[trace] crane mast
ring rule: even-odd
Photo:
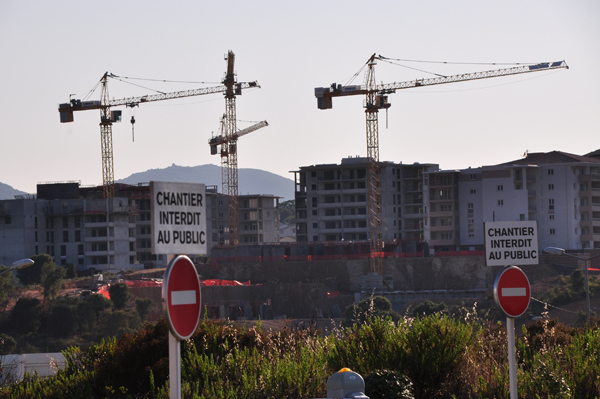
[[[111,106],[122,106],[133,107],[142,103],[158,101],[225,92],[227,96],[230,91],[241,95],[241,89],[259,87],[258,81],[238,83],[234,81],[231,85],[224,85],[213,87],[141,96],[137,97],[128,97],[116,100],[110,100],[108,92],[108,77],[117,77],[110,73],[106,72],[101,79],[101,100],[83,101],[74,98],[70,102],[59,104],[60,122],[65,123],[74,121],[73,112],[80,111],[99,109],[100,113],[101,150],[102,156],[103,192],[104,198],[113,198],[115,193],[114,184],[114,166],[113,157],[112,124],[121,120],[121,111],[112,111]],[[233,122],[235,127],[235,94],[233,100]]]
[[[226,141],[225,145],[226,147],[225,156],[221,157],[223,191],[228,197],[229,237],[229,244],[236,246],[239,244],[239,206],[238,183],[237,153],[236,142],[232,137],[237,130],[236,103],[236,98],[234,88],[236,82],[234,70],[235,54],[231,51],[229,51],[226,58],[227,62],[227,71],[223,83],[227,89],[225,95],[226,108],[223,134]]]
[[[227,195],[228,199],[229,241],[230,245],[237,246],[240,241],[239,202],[238,177],[237,140],[241,136],[268,125],[265,120],[241,131],[237,130],[236,101],[236,95],[241,95],[241,90],[240,86],[236,81],[236,75],[234,70],[235,54],[230,50],[225,58],[227,62],[227,70],[223,82],[225,89],[225,113],[222,122],[222,136],[217,140],[210,140],[211,152],[216,155],[216,146],[221,145],[221,159],[222,189],[223,193]]]
[[[387,58],[373,54],[367,62],[367,68],[364,85],[349,85],[345,86],[334,83],[329,88],[321,87],[314,88],[318,109],[332,109],[332,97],[360,95],[367,96],[364,103],[366,118],[367,160],[368,209],[370,253],[370,267],[372,272],[383,275],[382,256],[383,252],[381,202],[381,184],[379,160],[379,149],[378,116],[379,109],[387,109],[392,105],[388,103],[388,94],[393,93],[399,89],[411,88],[505,76],[558,69],[569,69],[565,61],[549,62],[481,72],[477,72],[426,79],[418,79],[410,81],[376,85],[375,76],[376,59],[384,60]]]
[[[106,72],[102,79],[101,108],[100,107],[101,119],[100,125],[101,135],[102,171],[103,175],[103,198],[114,198],[114,169],[113,154],[112,131],[112,122],[111,107],[109,103],[108,85],[107,79],[108,77]]]
[[[382,263],[381,256],[383,251],[382,230],[380,188],[379,148],[378,125],[378,115],[379,107],[377,103],[378,97],[376,87],[375,72],[374,68],[376,64],[374,53],[368,63],[368,68],[366,78],[366,89],[367,89],[365,106],[366,124],[367,153],[368,175],[367,179],[368,189],[368,214],[370,245],[370,265],[371,271],[382,275]]]

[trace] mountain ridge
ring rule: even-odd
[[[138,172],[116,182],[120,183],[131,184],[145,183],[151,181],[170,181],[179,182],[202,183],[208,186],[218,186],[218,192],[222,191],[222,184],[221,167],[213,164],[207,164],[195,166],[181,166],[174,164],[165,168],[150,169],[143,172]],[[281,197],[285,200],[289,200],[294,198],[294,180],[266,171],[260,169],[244,168],[238,169],[238,191],[240,195],[251,194],[269,194]]]
[[[181,166],[173,164],[165,168],[158,168],[134,173],[127,177],[116,181],[116,183],[121,183],[135,185],[139,183],[146,183],[152,181],[168,181],[179,182],[202,183],[208,186],[218,186],[218,192],[222,192],[221,167],[213,164],[207,164],[195,166]],[[260,169],[240,168],[238,172],[238,189],[239,195],[252,194],[266,194],[282,197],[281,201],[294,199],[294,180]],[[14,199],[15,195],[23,195],[27,194],[8,185],[0,182],[0,199]]]

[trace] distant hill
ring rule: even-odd
[[[16,194],[17,195],[21,195],[28,194],[22,191],[18,190],[17,190],[6,184],[2,183],[0,183],[0,200],[5,199],[14,199]]]
[[[213,185],[218,186],[218,191],[222,193],[221,180],[222,179],[220,166],[207,164],[198,166],[186,167],[173,164],[172,166],[161,169],[151,169],[144,172],[135,173],[128,177],[117,181],[118,183],[133,184],[155,181],[169,181],[180,182],[203,183],[208,186]],[[257,169],[242,168],[238,170],[238,186],[240,195],[249,194],[270,194],[283,197],[282,201],[289,200],[294,198],[294,182],[292,179],[283,177],[269,172]]]

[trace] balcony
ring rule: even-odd
[[[450,225],[433,225],[431,226],[430,227],[430,231],[433,232],[449,232],[454,231],[454,227],[456,226]]]
[[[430,239],[429,242],[428,241],[430,247],[443,246],[453,246],[456,244],[455,243],[454,239]]]
[[[431,218],[438,217],[454,217],[455,215],[456,214],[452,211],[430,211],[429,215]]]

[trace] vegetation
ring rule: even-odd
[[[295,217],[295,200],[288,200],[279,203],[279,222],[285,224],[289,224]]]
[[[347,366],[365,377],[365,394],[373,399],[386,398],[509,398],[506,332],[504,326],[479,320],[467,322],[438,314],[413,319],[401,319],[396,323],[376,317],[368,318],[364,324],[346,328],[326,337],[313,330],[299,330],[263,331],[260,325],[250,328],[240,327],[221,321],[203,320],[192,338],[182,344],[182,397],[215,398],[272,398],[325,397],[328,376]],[[84,350],[74,346],[65,351],[67,366],[54,377],[43,380],[33,375],[0,391],[0,398],[60,398],[169,398],[167,325],[163,320],[154,325],[148,324],[137,333],[126,333],[119,339],[109,339]],[[570,328],[552,320],[541,320],[524,328],[523,333],[517,340],[517,361],[520,398],[600,397],[600,320],[596,319],[584,328]]]

